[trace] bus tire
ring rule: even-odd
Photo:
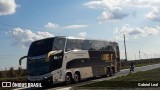
[[[80,73],[79,72],[75,72],[74,77],[74,82],[76,83],[80,82]]]
[[[115,73],[115,69],[116,68],[112,67],[112,72],[113,76]]]
[[[112,76],[112,72],[110,67],[107,67],[107,76],[111,77]]]
[[[72,83],[72,77],[71,73],[67,73],[65,77],[65,83],[68,85]]]

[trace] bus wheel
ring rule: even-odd
[[[110,76],[111,78],[112,74],[111,68],[107,67],[107,76]]]
[[[112,72],[113,76],[115,73],[115,69],[116,68],[112,67]]]
[[[72,78],[70,74],[66,74],[65,78],[65,82],[67,85],[72,83]]]
[[[74,75],[74,82],[77,83],[80,81],[80,73],[78,72],[77,71]]]

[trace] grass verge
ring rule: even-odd
[[[77,88],[136,88],[138,87],[139,89],[138,84],[139,83],[156,83],[160,84],[160,68],[156,68],[158,69],[155,69],[147,71],[143,71],[131,74],[125,75],[127,76],[122,76],[112,79],[105,81],[98,82],[90,84],[84,85]],[[160,88],[160,85],[159,86]]]
[[[6,78],[0,78],[0,82],[1,82],[4,81],[2,82],[7,81],[11,82],[16,81],[21,81],[26,82],[27,80],[26,76],[20,76],[22,77],[18,77]]]

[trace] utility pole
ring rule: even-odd
[[[146,60],[147,58],[146,57],[146,53],[144,54],[145,58]]]
[[[125,38],[125,34],[123,34],[124,38],[124,42],[125,54],[126,62],[127,60],[127,56],[126,47]]]
[[[141,59],[140,54],[140,49],[139,52],[139,59]]]

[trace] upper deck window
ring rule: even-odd
[[[64,38],[55,38],[54,41],[53,46],[53,50],[64,50],[65,43],[66,39]]]
[[[109,50],[113,47],[111,47],[109,42],[108,41],[104,41],[92,40],[87,40],[73,39],[68,39],[67,42],[65,51],[68,51],[76,49],[85,50]]]
[[[33,42],[32,43],[29,49],[28,56],[35,56],[47,54],[49,52],[53,50],[64,50],[65,42],[66,39],[64,38],[59,38],[55,37],[57,38],[49,38],[40,40]]]
[[[82,45],[81,45],[83,41],[84,40],[72,39],[68,39],[67,42],[65,51],[68,51],[76,49],[82,49]]]
[[[52,49],[54,38],[46,38],[48,39],[44,39],[33,42],[32,43],[29,49],[28,56],[36,56],[45,54],[52,50]]]

